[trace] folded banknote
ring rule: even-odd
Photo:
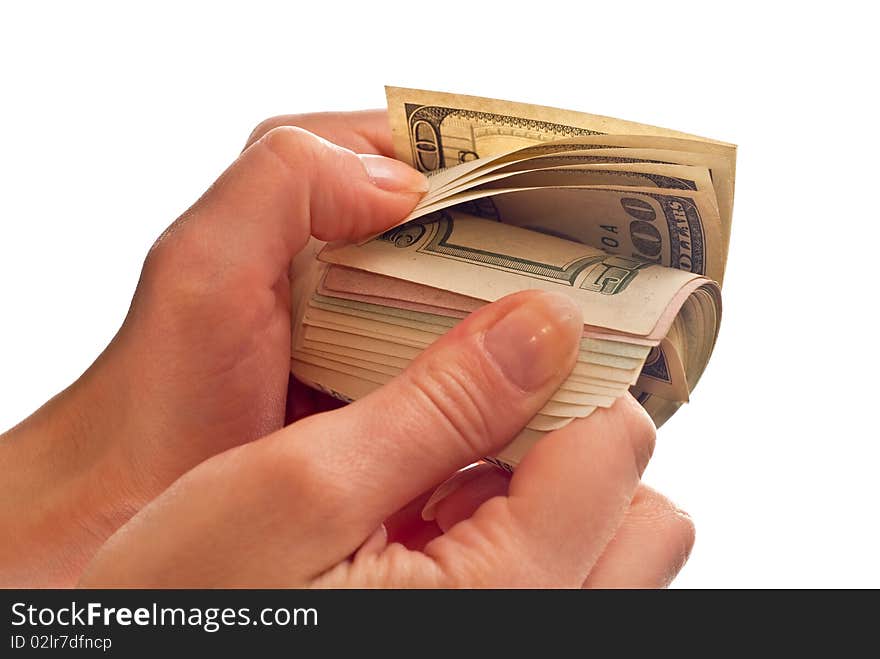
[[[611,404],[629,390],[660,426],[690,397],[713,351],[721,314],[721,290],[728,250],[734,192],[736,147],[726,143],[617,119],[524,104],[428,91],[388,88],[388,110],[397,158],[428,174],[430,189],[413,212],[397,226],[360,244],[327,244],[293,279],[293,337],[291,370],[300,381],[344,400],[358,399],[396,376],[424,349],[480,306],[519,290],[536,289],[565,293],[581,307],[585,322],[577,361],[569,376],[515,440],[494,461],[514,466],[539,437]]]

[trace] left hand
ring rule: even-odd
[[[117,335],[96,362],[71,386],[1,438],[0,451],[0,520],[11,540],[0,544],[0,584],[59,586],[74,584],[86,561],[109,535],[183,473],[211,456],[282,428],[287,407],[289,421],[336,404],[297,383],[289,388],[290,328],[289,268],[292,260],[313,236],[323,240],[350,239],[378,232],[408,215],[427,188],[426,177],[391,157],[391,139],[384,110],[280,117],[259,124],[241,155],[198,201],[166,230],[149,252],[128,314]]]

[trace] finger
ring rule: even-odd
[[[388,543],[388,537],[385,525],[380,525],[367,539],[357,551],[355,556],[379,555],[386,547]]]
[[[358,155],[299,128],[283,127],[271,130],[247,149],[189,211],[170,227],[156,243],[147,261],[166,261],[160,271],[173,274],[203,296],[217,290],[228,292],[229,286],[240,282],[248,287],[270,289],[286,274],[292,257],[304,247],[311,235],[322,240],[352,239],[380,231],[408,215],[428,186],[424,176],[401,162],[375,155]]]
[[[644,485],[640,485],[613,538],[603,552],[584,584],[585,588],[660,588],[668,586],[686,562],[694,543],[694,526],[690,517],[662,495]],[[494,497],[507,495],[510,477],[508,473],[487,463],[477,474],[466,480],[453,490],[448,490],[445,497],[436,504],[435,517],[437,525],[444,533],[461,521],[470,518],[482,503]]]
[[[499,452],[542,407],[570,371],[576,359],[582,328],[581,310],[565,296],[527,290],[505,298],[474,313],[419,356],[402,375],[370,395],[340,410],[310,417],[276,434],[289,460],[331,482],[343,485],[349,512],[334,521],[334,536],[343,542],[338,551],[347,554],[385,518],[459,468],[483,456]]]
[[[421,518],[420,512],[431,493],[427,492],[417,497],[385,520],[384,525],[387,531],[387,539],[389,543],[399,543],[412,550],[421,550],[426,543],[443,533],[434,521],[426,521]]]
[[[463,468],[455,473],[436,488],[434,490],[421,512],[422,519],[431,520],[435,519],[436,508],[442,501],[471,480],[481,477],[486,473],[496,468],[492,463],[485,461],[479,461]]]
[[[129,529],[141,539],[157,538],[148,557],[128,557],[124,538],[108,546],[93,571],[108,583],[212,583],[296,584],[322,573],[350,556],[388,517],[457,469],[503,447],[543,405],[574,365],[583,328],[580,308],[564,296],[526,290],[477,311],[419,356],[405,373],[372,394],[344,408],[309,417],[253,443],[226,452],[206,462],[178,481],[169,494],[149,507]],[[186,557],[177,556],[180,547],[212,547],[208,559],[194,550]]]
[[[630,503],[653,448],[655,430],[650,418],[632,397],[627,395],[615,403],[544,437],[528,452],[511,479],[508,497],[496,497],[483,504],[472,517],[451,528],[445,535],[426,546],[425,552],[439,563],[453,583],[473,583],[476,579],[488,585],[547,586],[579,587],[619,525]]]
[[[264,120],[254,129],[249,137],[245,149],[274,129],[283,126],[292,126],[302,128],[333,143],[361,154],[373,154],[394,157],[394,151],[391,132],[387,117],[387,112],[384,108],[352,112],[329,112],[302,114],[281,115]]]
[[[178,520],[169,531],[175,540],[155,547],[154,557],[136,568],[124,554],[122,541],[106,552],[102,571],[124,581],[123,571],[132,569],[141,583],[164,583],[172,577],[191,583],[214,583],[231,569],[227,560],[234,556],[236,575],[255,583],[271,583],[282,574],[287,584],[318,575],[352,555],[388,517],[457,469],[502,448],[544,404],[575,363],[583,326],[579,307],[564,296],[526,290],[477,311],[424,352],[400,377],[368,396],[344,408],[309,417],[253,443],[216,456],[177,482],[174,496],[165,497],[135,524],[144,538],[154,537],[164,515]],[[174,576],[160,572],[181,542],[185,546],[210,545],[217,560],[178,560]],[[389,537],[397,532],[388,524]],[[414,538],[421,544],[428,536]],[[414,518],[425,502],[420,501]]]
[[[584,584],[588,588],[659,588],[668,586],[686,562],[694,543],[694,526],[690,517],[662,495],[644,485],[640,485],[613,538],[603,552]],[[434,520],[444,533],[461,521],[470,518],[482,503],[494,497],[507,495],[510,477],[508,473],[490,464],[484,466],[462,482],[453,481],[456,489],[447,489],[444,498],[436,503]]]
[[[507,495],[511,476],[505,471],[490,465],[491,469],[487,469],[476,477],[464,483],[449,494],[436,505],[435,514],[436,522],[440,529],[446,532],[461,521],[470,518],[477,509],[485,502],[494,497]]]
[[[659,588],[668,586],[684,565],[693,547],[695,535],[694,525],[690,517],[674,505],[671,501],[652,489],[642,485],[638,489],[615,535],[598,560],[584,583],[585,588]]]

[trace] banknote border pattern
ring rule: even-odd
[[[432,171],[446,167],[440,128],[443,121],[452,114],[458,114],[467,119],[494,121],[537,132],[542,131],[546,132],[551,131],[566,136],[603,135],[602,132],[568,126],[551,122],[509,116],[486,112],[456,108],[449,108],[433,105],[424,105],[405,103],[404,107],[406,116],[413,161],[421,171]],[[422,120],[432,126],[436,139],[435,145],[438,165],[433,169],[424,168],[416,146],[421,142],[414,133],[414,123]]]
[[[698,205],[691,198],[657,194],[646,192],[637,193],[654,198],[659,204],[663,210],[667,224],[670,237],[670,267],[702,275],[706,274],[704,231]],[[680,268],[682,254],[679,225],[676,219],[675,209],[670,206],[674,203],[682,204],[689,231],[690,252],[691,268]]]

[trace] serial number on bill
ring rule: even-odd
[[[10,639],[10,648],[15,649],[69,649],[73,650],[88,649],[107,651],[112,647],[112,639],[103,637],[92,637],[82,634],[77,635],[49,634],[13,635]]]

